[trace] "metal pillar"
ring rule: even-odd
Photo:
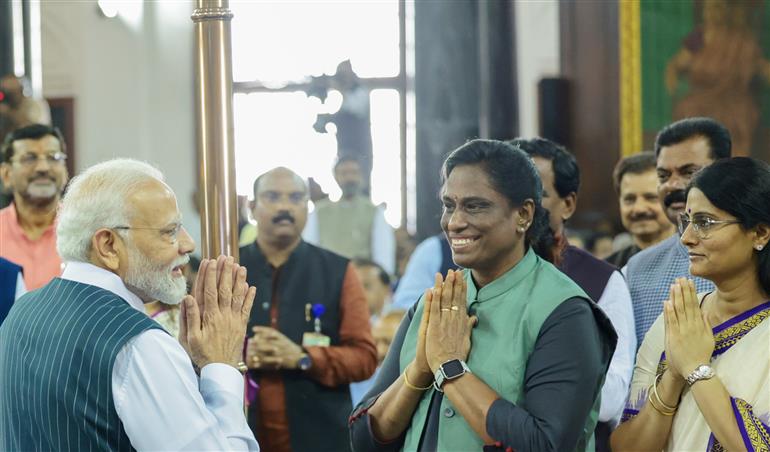
[[[228,0],[196,0],[196,7],[191,17],[195,27],[196,107],[198,120],[199,172],[201,228],[201,253],[204,258],[216,257],[221,254],[230,255],[238,259],[237,204],[235,186],[233,118],[232,102],[233,98],[231,55],[231,37],[230,22],[232,18]]]

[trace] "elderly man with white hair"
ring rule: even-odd
[[[222,255],[218,260],[203,260],[192,296],[186,294],[185,279],[181,271],[195,245],[183,226],[174,193],[164,182],[162,174],[148,164],[131,160],[113,160],[93,166],[73,180],[61,206],[57,231],[59,253],[67,265],[61,277],[18,299],[0,330],[0,450],[260,450],[243,414],[242,348],[255,290],[246,283],[246,270]],[[179,343],[145,314],[144,303],[155,300],[182,305],[182,323]]]

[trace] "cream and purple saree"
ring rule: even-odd
[[[770,302],[766,302],[713,328],[715,347],[710,364],[731,397],[732,411],[748,451],[770,451],[770,319]],[[647,401],[648,389],[658,374],[662,373],[667,366],[664,350],[665,336],[664,320],[661,314],[648,332],[638,353],[629,396],[621,423],[636,416]],[[689,388],[684,388],[678,410],[674,417],[671,432],[665,451],[720,451],[724,450],[714,436],[701,413]]]

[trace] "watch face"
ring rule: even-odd
[[[442,369],[447,379],[451,379],[460,375],[464,372],[461,362],[457,359],[455,359],[442,364]]]

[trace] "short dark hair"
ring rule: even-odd
[[[732,144],[730,132],[722,124],[711,118],[705,117],[692,117],[677,121],[663,128],[656,137],[655,146],[655,156],[658,157],[662,148],[663,147],[675,145],[695,137],[703,137],[708,140],[712,158],[716,160],[724,158],[729,158],[731,155]]]
[[[351,260],[355,267],[371,267],[377,269],[378,273],[378,277],[382,284],[386,286],[390,287],[391,279],[387,272],[384,268],[372,260],[358,257]]]
[[[58,128],[41,124],[34,124],[16,129],[7,134],[2,145],[2,162],[10,162],[14,154],[13,143],[18,140],[29,139],[37,140],[49,135],[54,136],[59,141],[62,151],[66,153],[66,146],[63,135]]]
[[[762,161],[746,157],[736,157],[719,160],[698,172],[687,188],[688,193],[693,188],[699,189],[714,206],[733,215],[744,229],[750,229],[760,224],[770,225],[770,165]],[[770,245],[758,252],[758,274],[761,285],[766,294],[770,294]]]
[[[477,165],[486,172],[490,183],[495,190],[506,198],[512,207],[520,206],[528,199],[532,199],[535,205],[535,209],[533,221],[525,236],[527,244],[531,246],[539,256],[553,263],[555,257],[554,252],[555,239],[549,224],[549,216],[547,210],[542,207],[542,183],[533,161],[519,148],[506,142],[482,139],[474,139],[454,150],[446,159],[442,168],[442,183],[446,182],[452,172],[457,166],[470,165]]]
[[[518,138],[509,141],[512,145],[517,146],[532,157],[540,157],[551,161],[553,167],[555,188],[560,198],[565,198],[571,193],[578,193],[580,182],[580,171],[576,160],[574,156],[562,146],[545,138],[536,137],[531,139]]]
[[[613,172],[613,181],[614,187],[617,193],[620,193],[620,186],[622,179],[625,174],[641,174],[650,171],[655,171],[656,167],[656,155],[651,151],[644,151],[621,159],[616,165]]]

